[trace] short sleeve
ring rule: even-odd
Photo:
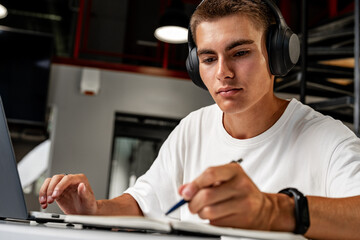
[[[327,177],[327,193],[328,197],[347,197],[360,195],[360,139],[354,135],[342,141],[335,149],[330,159]]]
[[[154,217],[160,216],[164,213],[175,203],[180,199],[178,192],[178,187],[182,184],[183,168],[181,160],[182,158],[182,133],[182,127],[180,123],[169,136],[160,149],[159,154],[150,168],[146,173],[137,180],[134,186],[129,188],[124,192],[131,195],[138,203],[144,215]],[[177,217],[176,215],[172,215],[172,217]]]

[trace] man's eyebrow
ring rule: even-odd
[[[245,45],[253,44],[254,42],[253,40],[247,39],[240,39],[242,40],[238,40],[231,43],[226,47],[226,51],[228,51],[238,46]]]
[[[203,55],[210,54],[214,54],[215,52],[213,50],[207,49],[199,49],[197,52],[198,56]]]
[[[254,43],[254,41],[249,39],[240,39],[242,40],[238,40],[231,43],[226,47],[226,51],[228,51],[238,46],[252,44]],[[199,56],[203,54],[213,54],[216,52],[210,49],[198,49],[198,52],[197,52]]]

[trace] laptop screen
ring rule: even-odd
[[[5,114],[1,98],[0,99],[0,218],[8,218],[23,219],[27,219],[28,215],[27,211],[24,197],[18,173],[16,161],[6,120]]]

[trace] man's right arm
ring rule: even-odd
[[[44,182],[39,193],[39,201],[43,209],[47,208],[48,205],[56,201],[61,210],[66,214],[98,215],[132,215],[143,216],[142,212],[135,199],[130,194],[124,194],[116,198],[109,200],[96,200],[93,192],[87,178],[84,174],[75,174],[67,175],[62,174],[58,175],[55,175],[51,178],[47,178]]]
[[[110,200],[97,200],[98,211],[97,215],[118,215],[137,216],[143,216],[143,214],[138,204],[134,198],[129,194],[125,193],[120,196]]]

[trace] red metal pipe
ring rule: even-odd
[[[85,0],[80,0],[79,5],[78,15],[77,22],[76,31],[74,49],[73,56],[76,60],[79,56],[79,53],[81,41],[81,34],[83,17],[83,13],[85,5]]]
[[[291,2],[288,0],[281,0],[279,4],[279,8],[283,16],[285,21],[286,21],[289,26],[293,25],[291,23]]]
[[[83,49],[87,49],[88,47],[89,30],[91,14],[92,6],[92,0],[87,0],[87,8],[85,20],[84,29],[84,33],[83,38],[81,52],[82,50]]]
[[[336,0],[329,0],[329,16],[330,18],[334,18],[334,17],[338,16],[338,9],[337,4],[338,6],[338,1]]]
[[[164,44],[164,48],[163,63],[163,68],[166,69],[168,68],[168,61],[169,55],[168,57],[169,53],[169,44],[167,43]]]

